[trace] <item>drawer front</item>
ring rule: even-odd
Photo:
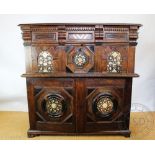
[[[103,40],[105,42],[128,42],[129,40],[129,34],[127,32],[123,33],[125,32],[121,33],[117,32],[105,32],[105,36]]]
[[[109,27],[104,27],[104,33],[103,42],[129,42],[129,28],[125,27],[127,28],[123,27],[116,27],[113,26]]]
[[[32,34],[32,43],[57,43],[58,41],[58,32],[36,32],[38,33],[34,32]]]
[[[92,31],[77,31],[79,32],[73,31],[69,31],[71,32],[67,32],[66,37],[67,38],[66,41],[70,43],[75,43],[78,42],[76,43],[81,42],[94,42],[94,32]]]

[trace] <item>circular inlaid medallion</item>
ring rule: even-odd
[[[63,110],[62,102],[61,98],[60,98],[57,96],[52,95],[50,96],[49,96],[46,102],[46,107],[47,111],[50,116],[54,116],[61,115],[61,114]]]
[[[77,66],[81,67],[84,66],[85,62],[86,64],[87,59],[86,55],[83,53],[77,53],[74,58],[74,62]]]
[[[111,113],[113,110],[113,104],[112,100],[108,97],[104,97],[106,96],[102,97],[98,100],[96,104],[97,108],[97,109],[101,114],[105,115]]]

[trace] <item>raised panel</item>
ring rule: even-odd
[[[49,129],[55,131],[60,132],[62,131],[61,129],[63,128],[63,132],[75,132],[75,107],[74,92],[75,92],[74,88],[74,84],[72,80],[69,81],[71,82],[67,84],[67,80],[59,79],[61,80],[54,80],[50,79],[46,80],[40,79],[41,80],[37,79],[28,81],[32,84],[33,88],[34,95],[33,99],[35,104],[36,130],[46,130],[48,131]]]
[[[80,31],[82,32],[78,31],[78,32],[73,31],[71,32],[67,32],[67,41],[70,42],[93,42],[94,40],[94,32],[90,31],[91,32],[87,31]]]
[[[125,44],[126,45],[112,44],[106,44],[108,45],[100,46],[96,46],[95,49],[95,56],[94,58],[95,62],[94,69],[96,72],[109,73],[107,72],[116,73],[127,73],[128,71],[128,58],[129,46]],[[119,69],[113,70],[115,69],[110,70],[109,68],[110,64],[113,68],[114,67],[118,65],[119,67]],[[130,63],[132,63],[131,61]]]
[[[67,53],[67,63],[66,65],[68,69],[70,69],[71,72],[76,73],[86,73],[91,69],[93,68],[94,64],[94,53],[93,49],[89,48],[89,45],[88,47],[86,46],[73,46],[70,48],[68,48]]]
[[[32,72],[38,73],[39,72],[45,73],[60,72],[65,72],[66,68],[64,64],[66,63],[66,59],[63,58],[66,58],[66,55],[64,46],[60,46],[42,45],[35,45],[31,47],[32,53],[31,55],[32,59]],[[42,60],[40,60],[40,58],[41,56]],[[50,60],[47,58],[51,58]],[[47,68],[49,67],[50,69]],[[45,58],[44,56],[45,54]]]
[[[35,43],[54,43],[58,42],[58,33],[56,32],[52,32],[54,33],[50,32],[36,32],[38,33],[34,32],[32,34],[32,42]]]
[[[105,32],[105,38],[103,40],[106,42],[128,42],[129,41],[129,37],[128,33],[124,33],[112,32]]]
[[[112,26],[110,27],[104,27],[104,34],[103,41],[106,42],[129,42],[129,28],[127,27],[122,27]]]
[[[124,117],[124,108],[126,107],[125,103],[125,99],[126,81],[123,79],[108,79],[104,78],[106,79],[87,79],[85,80],[86,98],[85,105],[86,109],[85,114],[85,127],[84,131],[87,132],[96,132],[120,130],[126,129],[125,120],[123,119]]]

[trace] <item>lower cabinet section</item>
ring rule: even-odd
[[[129,125],[130,114],[131,98],[131,94],[132,78],[71,78],[27,78],[28,101],[29,109],[30,130],[28,132],[28,136],[31,137],[38,135],[83,135],[114,134],[121,134],[125,136],[130,136]]]

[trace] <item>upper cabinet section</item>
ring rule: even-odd
[[[96,44],[101,43],[99,44],[106,43],[122,43],[129,43],[133,45],[136,45],[136,41],[138,37],[138,30],[141,25],[139,24],[100,24],[102,23],[96,24],[88,24],[90,23],[82,24],[75,24],[77,23],[69,24],[65,23],[57,24],[51,23],[53,24],[21,24],[19,25],[21,28],[25,47],[26,46],[28,46],[32,44],[50,44],[81,44],[85,43],[87,44],[91,43]]]

